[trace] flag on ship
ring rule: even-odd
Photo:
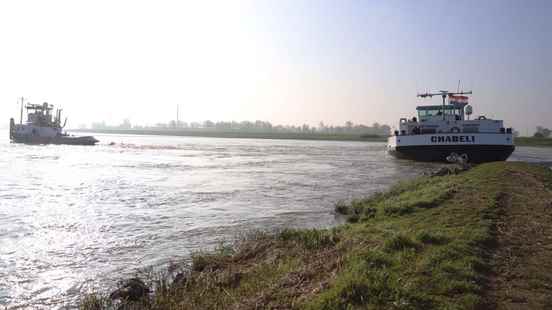
[[[468,104],[468,99],[470,98],[466,96],[450,95],[449,98],[449,103],[452,104]]]

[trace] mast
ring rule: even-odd
[[[176,117],[176,127],[179,127],[179,104],[177,104]]]
[[[20,126],[22,123],[23,111],[24,101],[24,97],[21,97],[21,101],[20,116]]]
[[[442,116],[443,120],[446,120],[445,113],[446,103],[447,91],[440,91],[442,95]]]

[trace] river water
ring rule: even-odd
[[[281,140],[231,139],[149,136],[96,135],[103,143],[94,147],[76,146],[34,146],[11,144],[3,137],[0,144],[0,306],[43,308],[58,308],[74,304],[79,294],[92,288],[109,287],[122,277],[130,276],[145,267],[160,266],[185,258],[193,251],[209,248],[242,232],[258,229],[271,230],[287,227],[327,227],[336,223],[333,207],[337,201],[363,197],[385,189],[398,180],[413,177],[436,167],[432,164],[395,160],[384,153],[384,143]],[[519,147],[510,160],[541,161],[552,162],[552,149]]]

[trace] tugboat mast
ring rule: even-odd
[[[471,95],[473,91],[469,91],[463,92],[465,91],[459,92],[451,92],[444,90],[440,90],[439,92],[433,93],[427,93],[417,94],[417,97],[424,98],[428,97],[430,98],[434,96],[440,95],[442,98],[443,111],[442,112],[443,120],[445,120],[445,110],[446,100],[447,96],[462,95]]]
[[[24,102],[24,97],[19,98],[21,99],[20,117],[20,126],[22,123],[23,112]]]

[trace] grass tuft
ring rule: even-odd
[[[415,209],[412,205],[408,205],[404,206],[385,206],[383,209],[385,215],[390,216],[400,216],[412,213],[416,210]]]
[[[285,229],[279,233],[278,237],[284,241],[293,241],[297,242],[307,249],[311,250],[316,249],[320,249],[331,246],[335,245],[339,240],[338,234],[337,234],[335,229],[329,230],[323,230],[311,229],[305,230],[289,229]]]
[[[346,215],[350,214],[349,206],[343,201],[339,201],[335,204],[334,211],[338,214]]]
[[[419,248],[419,244],[410,238],[405,235],[401,234],[398,234],[384,241],[384,249],[386,252],[403,251],[401,250],[413,249],[415,250]]]
[[[434,233],[426,231],[422,231],[417,234],[416,239],[425,244],[427,244],[442,245],[447,243],[450,241],[448,237],[441,233]]]

